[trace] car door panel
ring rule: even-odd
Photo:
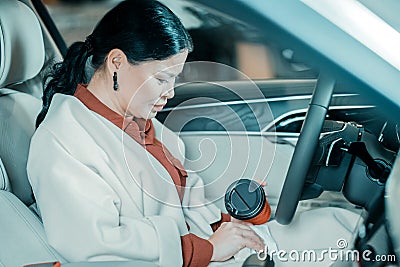
[[[304,112],[308,107],[315,84],[315,80],[270,80],[272,81],[243,82],[245,81],[229,82],[201,83],[191,83],[178,85],[175,90],[175,97],[169,101],[166,108],[157,115],[158,119],[175,132],[188,131],[260,131],[268,130],[274,124],[274,120],[290,114],[294,111]],[[359,107],[360,105],[367,106],[363,98],[350,92],[335,92],[331,102],[331,109]]]
[[[203,132],[185,132],[180,135],[185,144],[185,167],[190,171],[195,171],[203,178],[205,185],[205,189],[208,199],[216,202],[219,207],[223,208],[223,198],[226,188],[233,182],[242,177],[253,178],[268,182],[267,190],[269,200],[274,211],[274,209],[278,201],[283,184],[285,175],[294,149],[292,145],[284,145],[276,146],[274,136],[257,134],[249,135],[245,133]]]

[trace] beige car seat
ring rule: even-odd
[[[4,165],[0,174],[0,260],[1,266],[22,266],[30,263],[63,260],[47,243],[44,230],[40,220],[28,207],[34,203],[32,191],[27,178],[26,165],[30,139],[34,131],[34,121],[42,102],[35,97],[8,88],[13,85],[26,81],[36,76],[43,67],[45,54],[43,40],[41,28],[35,15],[30,8],[21,2],[9,0],[0,0],[0,136],[0,157]]]

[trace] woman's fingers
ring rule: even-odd
[[[245,247],[257,250],[263,250],[265,249],[263,241],[249,226],[244,224],[231,222],[226,222],[221,225],[213,235],[209,238],[209,242],[213,245],[213,250],[212,261],[223,261],[228,259]]]
[[[260,243],[252,239],[243,239],[242,244],[242,248],[248,248],[253,249],[257,251],[260,251],[265,249],[265,248],[264,244],[260,244]]]
[[[266,187],[267,186],[267,182],[257,178],[255,178],[253,179],[263,187]],[[268,198],[268,192],[267,194],[266,190],[264,190],[265,192],[265,194]]]
[[[231,217],[231,222],[244,225],[249,225],[247,226],[253,225],[252,223],[240,220],[233,217]]]
[[[254,181],[255,181],[263,187],[267,186],[267,182],[262,180],[263,179],[255,178],[254,177]]]
[[[264,243],[260,236],[253,231],[249,226],[241,224],[238,224],[234,227],[237,227],[239,232],[238,233],[239,237],[242,238],[242,242],[243,247],[246,247],[251,248],[257,250],[263,250],[264,248]]]

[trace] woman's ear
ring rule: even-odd
[[[118,72],[126,63],[127,65],[127,59],[125,54],[122,50],[118,49],[114,49],[110,51],[107,57],[107,64],[108,70],[112,75],[114,72]]]

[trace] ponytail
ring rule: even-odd
[[[103,66],[109,52],[116,48],[124,52],[129,63],[136,65],[151,60],[163,60],[179,53],[186,48],[190,53],[193,48],[192,40],[178,17],[167,7],[156,0],[141,0],[129,1],[122,1],[105,15],[96,26],[85,42],[76,42],[68,49],[67,54],[63,62],[55,64],[44,79],[43,107],[37,118],[36,127],[44,120],[54,94],[59,93],[69,95],[73,95],[79,83],[88,83],[85,68],[87,60],[91,55],[90,66],[95,72]]]
[[[91,40],[89,37],[85,42],[74,42],[69,48],[63,62],[61,62],[54,64],[45,76],[43,81],[44,89],[42,100],[43,104],[42,109],[36,119],[36,127],[38,127],[45,117],[47,113],[54,94],[59,93],[67,95],[74,95],[76,88],[79,83],[86,83],[87,79],[85,70],[86,62],[92,51]]]

